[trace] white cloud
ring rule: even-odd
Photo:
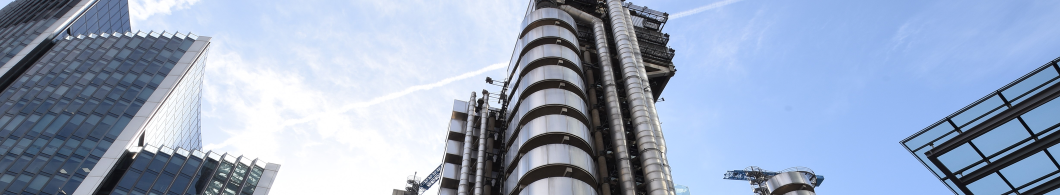
[[[205,149],[254,157],[283,165],[271,194],[329,194],[342,193],[369,194],[389,193],[391,189],[403,187],[405,177],[416,171],[423,177],[440,163],[453,99],[465,99],[468,93],[490,86],[480,80],[486,76],[501,76],[507,63],[493,64],[508,58],[525,4],[505,1],[485,2],[472,1],[450,2],[404,0],[400,1],[306,2],[252,2],[248,9],[235,10],[225,7],[249,3],[224,1],[196,4],[194,10],[173,8],[171,14],[156,14],[136,28],[153,29],[206,29],[210,31],[195,33],[213,37],[203,87],[203,132]]]
[[[134,23],[145,20],[151,16],[158,14],[168,15],[173,11],[188,8],[201,0],[129,0],[130,19]]]
[[[723,0],[725,1],[716,2],[690,10],[679,12],[678,13],[669,15],[669,19],[676,19],[684,17],[703,12],[709,10],[718,8],[723,7],[730,4],[738,2],[744,0]]]

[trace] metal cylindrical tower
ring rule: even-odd
[[[596,194],[598,177],[593,144],[589,127],[589,107],[586,103],[587,96],[576,25],[570,14],[555,8],[542,8],[531,11],[524,19],[515,52],[514,67],[511,71],[511,92],[507,113],[506,146],[504,178],[505,185],[502,194]]]

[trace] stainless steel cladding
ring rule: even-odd
[[[483,91],[480,119],[481,119],[480,125],[479,142],[479,146],[476,166],[476,178],[475,182],[474,195],[482,195],[483,191],[483,182],[484,172],[485,156],[487,148],[487,143],[488,131],[490,127],[487,126],[487,122],[489,114],[489,94],[485,91]]]
[[[811,191],[803,190],[796,190],[798,191],[793,191],[782,194],[784,195],[816,195],[815,192]]]
[[[472,91],[471,98],[468,102],[467,121],[467,125],[464,129],[465,136],[463,146],[463,152],[460,170],[459,182],[457,191],[459,195],[467,195],[468,190],[469,178],[469,173],[471,162],[470,163],[471,151],[472,151],[471,146],[473,139],[473,132],[472,132],[475,113],[474,112],[476,105],[476,95]]]
[[[520,186],[525,186],[538,180],[553,177],[569,177],[574,178],[586,183],[596,183],[596,166],[591,155],[576,147],[564,144],[547,144],[533,149],[521,155],[517,163],[511,169],[508,177],[505,182],[506,191],[510,194],[521,190]]]
[[[567,195],[596,195],[596,192],[591,185],[576,179],[563,177],[552,177],[533,182],[525,187],[525,189],[520,192],[519,195],[554,195],[558,194]]]
[[[592,22],[595,40],[595,44],[600,65],[600,70],[605,93],[606,107],[610,117],[612,144],[615,152],[621,190],[624,195],[635,195],[631,165],[629,161],[629,154],[626,140],[623,120],[614,79],[613,70],[611,63],[606,31],[602,20],[582,11],[570,6],[565,5],[560,8],[584,21]]]
[[[575,21],[571,16],[562,10],[551,8],[542,8],[530,12],[523,21],[520,36],[512,63],[515,67],[510,74],[512,90],[508,100],[505,135],[505,152],[502,176],[504,184],[502,194],[508,195],[531,194],[563,194],[596,195],[598,178],[590,126],[589,108],[586,102],[587,94]]]
[[[662,142],[661,129],[656,129],[656,120],[651,114],[654,110],[653,101],[650,97],[650,89],[641,77],[643,67],[637,57],[639,53],[634,46],[635,40],[628,20],[626,11],[620,0],[608,0],[607,5],[615,41],[618,49],[620,62],[622,63],[622,72],[626,88],[626,94],[636,133],[637,146],[641,152],[641,162],[643,166],[643,172],[647,180],[649,194],[671,195],[675,194],[672,181],[669,175],[669,169],[665,163],[665,155],[661,149]]]
[[[791,172],[782,172],[772,177],[765,182],[767,188],[772,195],[778,195],[785,194],[796,191],[808,191],[812,192],[814,188],[813,180],[814,174],[811,172],[793,171]]]

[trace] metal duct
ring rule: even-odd
[[[647,104],[653,103],[651,99],[646,99],[645,90],[646,86],[639,74],[642,68],[638,66],[634,45],[635,41],[630,31],[629,23],[626,19],[626,12],[620,0],[607,0],[608,10],[611,21],[612,29],[618,49],[621,62],[623,76],[626,86],[627,98],[634,125],[636,130],[638,147],[641,151],[641,160],[644,174],[647,180],[649,194],[656,194],[671,195],[675,193],[670,185],[668,170],[663,163],[663,154],[656,139],[653,121]]]
[[[457,191],[458,195],[467,195],[468,189],[467,189],[469,173],[470,163],[471,142],[473,138],[473,132],[472,130],[474,122],[474,117],[475,115],[474,110],[476,106],[476,96],[475,92],[472,92],[471,97],[469,101],[467,113],[468,115],[466,122],[466,126],[464,130],[465,136],[463,150],[458,188]]]
[[[611,131],[616,158],[619,175],[620,186],[624,195],[635,195],[635,186],[633,182],[632,169],[629,160],[629,156],[627,143],[625,135],[624,124],[621,112],[612,68],[607,40],[606,30],[602,20],[582,11],[567,5],[559,7],[579,20],[592,22],[594,33],[599,58],[603,83],[605,87],[605,94],[608,111],[611,121]]]
[[[639,46],[639,41],[635,33],[634,25],[629,10],[623,7],[624,18],[628,25],[626,26],[631,35],[630,38],[632,44],[635,61],[637,64],[638,75],[645,85],[643,89],[647,100],[648,100],[646,104],[649,117],[650,117],[656,142],[659,149],[663,154],[659,156],[662,161],[664,171],[661,173],[665,174],[667,183],[670,189],[674,188],[672,176],[666,154],[668,150],[667,149],[665,139],[662,131],[660,119],[659,119],[653,95],[647,75],[645,65],[642,56],[641,50]]]
[[[489,95],[487,91],[483,90],[483,102],[481,106],[479,144],[476,167],[476,181],[474,189],[474,195],[482,195],[483,191],[483,167],[485,163],[486,143],[488,125],[487,121],[489,114]]]

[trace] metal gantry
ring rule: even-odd
[[[820,186],[824,180],[824,176],[815,174],[812,170],[804,167],[794,167],[778,172],[768,171],[755,166],[751,166],[742,170],[731,170],[726,172],[723,179],[749,181],[753,191],[757,195],[775,195],[786,194],[793,191],[800,191],[798,194],[814,195],[814,188]]]
[[[415,173],[406,180],[406,195],[419,195],[425,192],[433,186],[440,178],[441,171],[444,164],[440,164],[434,171],[425,178],[421,180],[417,179]]]

